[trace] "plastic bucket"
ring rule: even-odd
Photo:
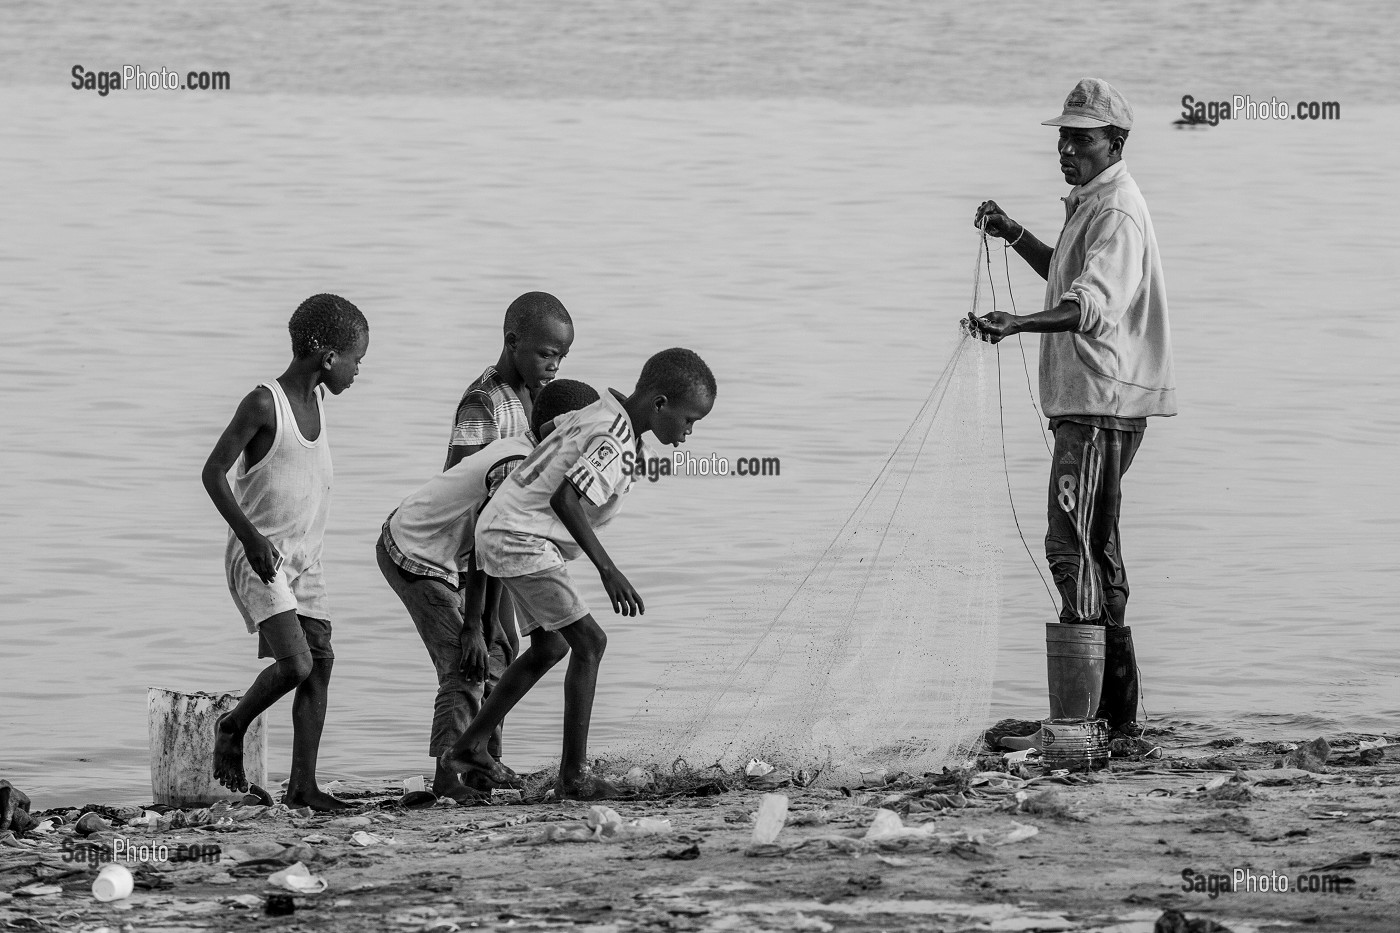
[[[1105,667],[1105,630],[1102,626],[1050,623],[1046,627],[1046,655],[1050,720],[1081,720],[1091,718],[1098,709]]]
[[[1103,720],[1078,720],[1048,720],[1042,724],[1040,736],[1042,763],[1046,768],[1076,771],[1096,770],[1106,767],[1110,758],[1108,724]]]
[[[203,806],[242,795],[219,784],[213,777],[212,764],[216,724],[219,717],[236,706],[242,694],[186,693],[152,686],[148,693],[148,720],[152,789],[155,803],[179,807]],[[262,785],[267,783],[266,748],[264,718],[260,715],[244,736],[244,769],[248,781]]]

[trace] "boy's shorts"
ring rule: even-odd
[[[567,571],[567,565],[562,565],[520,576],[500,578],[515,606],[520,635],[524,636],[537,629],[553,632],[563,628],[588,615],[590,611],[578,593]]]
[[[332,627],[330,621],[298,615],[299,625],[294,629],[288,626],[273,626],[274,631],[269,635],[264,625],[259,625],[258,636],[259,658],[272,658],[280,661],[308,650],[313,660],[333,660],[335,656],[331,644]]]
[[[232,538],[225,554],[226,580],[232,597],[244,619],[248,632],[255,633],[262,621],[284,612],[293,611],[310,618],[325,619],[331,615],[320,559],[295,574],[288,560],[270,583],[265,584],[252,569],[240,544]]]

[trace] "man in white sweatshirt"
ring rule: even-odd
[[[1107,626],[1106,670],[1099,716],[1120,732],[1136,736],[1138,695],[1136,659],[1125,613],[1129,590],[1119,546],[1120,483],[1141,442],[1148,417],[1176,415],[1175,387],[1164,281],[1157,243],[1145,201],[1121,158],[1133,117],[1129,103],[1106,81],[1084,77],[1068,95],[1061,115],[1043,124],[1059,127],[1059,165],[1071,192],[1065,199],[1066,221],[1054,248],[1038,240],[991,200],[980,204],[974,222],[990,235],[1002,237],[1047,283],[1044,311],[1023,316],[997,312],[969,319],[975,333],[992,343],[1021,332],[1041,333],[1040,394],[1055,440],[1049,498],[1046,555],[1062,600],[1061,622]]]

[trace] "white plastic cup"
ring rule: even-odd
[[[129,896],[133,891],[134,881],[132,874],[125,866],[113,863],[103,867],[94,881],[92,887],[93,896],[98,900],[105,902],[123,899]]]
[[[774,843],[785,823],[787,817],[788,799],[786,795],[769,793],[762,796],[755,820],[752,838],[753,845],[762,845]]]

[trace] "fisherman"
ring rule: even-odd
[[[973,222],[988,234],[1001,238],[1047,282],[1044,311],[1020,316],[997,311],[979,317],[968,315],[974,333],[993,343],[1022,332],[1040,333],[1040,394],[1054,439],[1045,554],[1062,599],[1060,622],[1106,626],[1106,661],[1101,703],[1096,715],[1122,735],[1137,736],[1138,675],[1131,631],[1124,619],[1129,589],[1120,547],[1119,520],[1122,480],[1142,441],[1148,416],[1173,416],[1177,410],[1164,278],[1157,242],[1144,198],[1123,161],[1123,150],[1133,122],[1132,108],[1119,92],[1102,79],[1084,78],[1070,91],[1061,114],[1042,125],[1059,127],[1058,166],[1071,189],[1065,200],[1066,220],[1055,246],[1046,245],[989,199],[978,207]]]

